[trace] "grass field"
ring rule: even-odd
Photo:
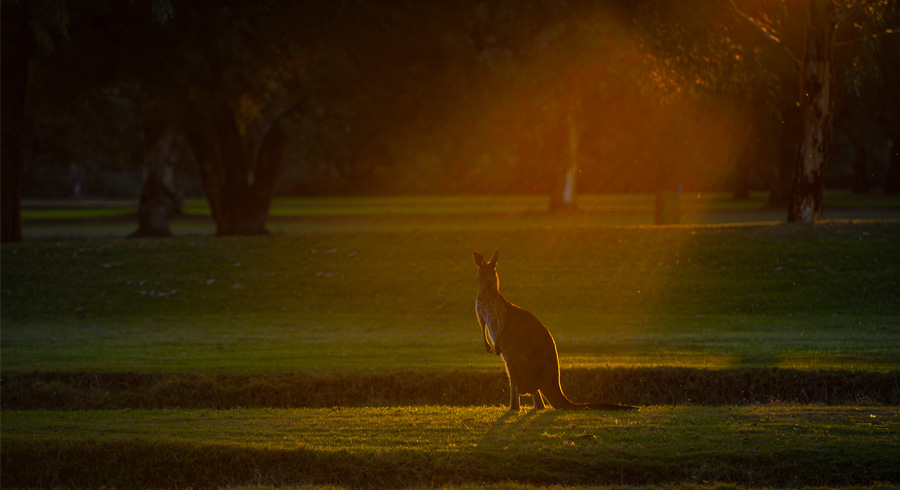
[[[760,367],[891,371],[900,363],[898,320],[900,277],[896,223],[838,223],[806,227],[771,225],[646,228],[635,227],[513,230],[488,234],[475,230],[357,232],[228,239],[189,237],[168,240],[40,242],[5,247],[3,254],[3,372],[46,370],[89,371],[190,371],[286,372],[314,370],[496,368],[497,360],[482,353],[472,305],[475,291],[471,250],[501,249],[501,288],[511,300],[535,312],[555,333],[564,366],[680,366],[702,368]]]
[[[465,229],[472,230],[512,230],[537,227],[592,228],[599,226],[653,225],[655,197],[650,194],[634,195],[583,195],[578,197],[578,211],[564,216],[547,214],[548,200],[547,196],[361,197],[304,198],[276,198],[272,204],[268,229],[274,234],[292,235],[319,232],[395,231]],[[23,213],[23,233],[26,240],[72,239],[124,237],[136,229],[137,201],[25,201]],[[767,192],[754,192],[748,200],[734,201],[729,193],[681,194],[679,202],[681,224],[784,223],[786,216],[785,208],[769,206]],[[824,201],[824,218],[828,220],[900,220],[900,197],[881,194],[854,194],[844,191],[826,191]],[[181,215],[170,222],[175,235],[210,235],[216,230],[205,200],[185,199]]]
[[[218,238],[200,235],[206,218],[185,218],[190,235],[161,240],[82,239],[3,245],[0,273],[3,487],[213,487],[233,485],[325,485],[404,488],[449,485],[677,485],[771,487],[897,485],[900,481],[900,419],[900,221],[891,218],[892,206],[841,208],[851,220],[798,226],[762,222],[769,209],[707,196],[709,207],[681,207],[704,224],[663,227],[629,226],[653,211],[643,197],[589,198],[577,214],[560,218],[542,212],[537,198],[469,199],[298,200],[277,205],[270,237]],[[501,360],[484,353],[473,309],[475,286],[471,251],[500,249],[501,289],[510,300],[533,311],[554,333],[560,354],[564,389],[576,401],[596,399],[644,405],[639,414],[535,412],[508,414],[501,408],[507,398]],[[134,225],[120,217],[91,217],[91,207],[72,216],[26,216],[34,238],[57,236],[97,237]],[[735,214],[743,224],[714,224]]]
[[[4,414],[3,450],[14,454],[3,458],[4,483],[91,486],[100,481],[113,487],[222,486],[250,482],[271,485],[287,482],[376,488],[523,481],[538,484],[656,484],[726,482],[753,487],[827,485],[897,481],[900,476],[900,440],[896,433],[900,417],[894,408],[816,407],[650,407],[637,414],[542,412],[508,414],[497,408],[429,406],[355,409],[243,410],[230,411],[26,412]]]

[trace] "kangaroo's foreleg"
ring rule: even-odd
[[[477,317],[482,330],[484,345],[487,353],[489,354],[493,352],[492,345],[488,339],[487,325],[483,318],[478,313]]]

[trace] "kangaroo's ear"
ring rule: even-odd
[[[495,267],[497,262],[499,258],[499,250],[495,250],[488,264],[489,265],[493,267]]]
[[[483,255],[478,252],[473,252],[474,261],[476,266],[481,267],[484,261]]]

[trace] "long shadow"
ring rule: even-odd
[[[515,481],[540,485],[564,482],[568,484],[613,483],[631,482],[648,483],[660,478],[657,469],[648,467],[640,454],[608,445],[609,417],[624,418],[634,417],[635,411],[626,413],[597,411],[589,412],[597,418],[583,424],[575,420],[577,428],[567,418],[572,413],[562,410],[529,408],[518,412],[503,411],[481,436],[471,451],[481,467],[481,473],[490,475],[492,481]],[[597,454],[598,458],[588,458],[591,462],[586,464],[585,454]]]
[[[506,410],[494,421],[476,444],[476,449],[487,450],[496,450],[515,443],[520,435],[524,433],[525,429],[540,419],[545,419],[551,410],[538,410],[531,408],[521,410],[517,412]]]
[[[773,368],[778,367],[782,358],[781,354],[769,353],[767,354],[749,354],[739,357],[734,367],[737,368]]]

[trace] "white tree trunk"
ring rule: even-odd
[[[560,120],[557,147],[561,157],[557,164],[557,173],[554,177],[554,182],[550,192],[549,206],[550,212],[565,212],[574,210],[576,205],[578,166],[578,152],[579,136],[576,124],[576,112],[578,108],[578,97],[572,97],[567,103],[565,118],[561,113],[557,116]]]
[[[575,206],[575,196],[578,168],[578,145],[579,141],[577,127],[576,129],[573,112],[575,110],[570,105],[567,115],[568,139],[568,149],[569,163],[566,171],[562,197],[563,205],[570,208]]]

